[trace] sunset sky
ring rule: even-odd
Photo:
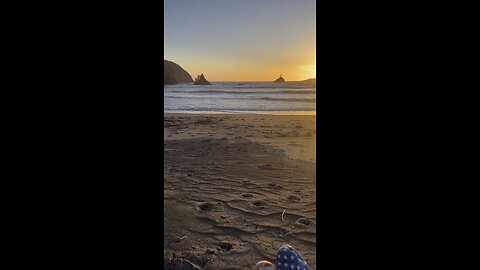
[[[164,58],[180,65],[194,77],[203,72],[208,81],[273,81],[281,74],[287,81],[302,80],[315,77],[316,53],[315,0],[164,0]]]

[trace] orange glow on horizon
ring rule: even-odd
[[[253,82],[257,81],[262,82],[274,81],[281,75],[287,81],[300,81],[316,77],[316,65],[307,62],[301,63],[288,63],[291,61],[286,61],[286,63],[266,63],[260,60],[258,62],[235,58],[223,58],[205,55],[206,56],[191,55],[184,53],[164,59],[177,63],[183,68],[194,78],[203,73],[208,81],[215,82],[227,82],[231,81],[244,82]],[[301,61],[306,58],[312,58],[309,56],[299,60]]]
[[[213,82],[272,82],[278,78],[280,74],[287,81],[300,81],[316,77],[316,0],[294,1],[278,1],[274,0],[262,1],[249,0],[245,1],[204,1],[186,0],[182,1],[170,0],[165,2],[164,19],[164,59],[175,62],[187,71],[193,78],[203,73],[207,80]]]

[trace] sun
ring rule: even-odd
[[[310,78],[316,78],[316,65],[312,65],[309,72],[310,72]]]
[[[306,74],[304,76],[308,78],[316,78],[316,64],[306,64],[308,65],[303,65],[299,67],[303,70],[305,71],[302,73]]]

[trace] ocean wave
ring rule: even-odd
[[[254,111],[265,112],[273,112],[277,111],[282,112],[280,111],[288,112],[303,111],[307,111],[311,112],[316,111],[316,108],[294,107],[296,108],[260,108],[256,107],[240,108],[210,108],[200,107],[178,108],[173,108],[165,107],[164,112],[188,111],[193,111],[200,112],[204,111],[211,112],[250,112]]]
[[[262,100],[279,101],[285,101],[304,102],[316,102],[316,98],[275,98],[267,97],[263,97],[261,98],[257,98]]]
[[[237,82],[239,83],[216,83],[210,86],[195,86],[191,84],[176,85],[164,87],[164,111],[209,111],[222,112],[275,111],[315,111],[316,105],[316,85],[300,86],[293,84],[253,83]]]
[[[316,98],[293,98],[291,97],[287,98],[283,98],[263,97],[216,97],[216,99],[221,100],[253,100],[251,101],[258,100],[281,101],[288,102],[292,102],[290,101],[297,102],[316,102]],[[198,97],[180,96],[164,96],[164,98],[171,99],[190,99],[195,100],[193,99],[198,99]],[[205,97],[206,99],[209,97]]]

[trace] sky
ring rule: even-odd
[[[302,80],[315,77],[316,57],[316,17],[315,0],[164,0],[164,58],[180,65],[193,77],[203,73],[208,81],[273,81],[281,75],[288,81]]]

